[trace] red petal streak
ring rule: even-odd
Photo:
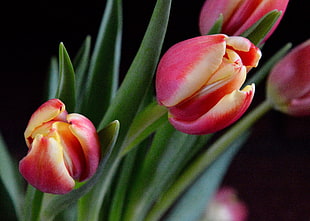
[[[247,110],[253,98],[254,94],[254,85],[251,85],[242,90],[243,91],[236,90],[222,98],[212,109],[196,120],[192,121],[182,121],[177,119],[172,116],[168,119],[171,123],[176,129],[185,133],[198,135],[203,134],[213,133],[222,129],[228,126],[234,122],[241,117],[243,113]]]
[[[29,183],[38,189],[43,192],[57,194],[64,194],[72,190],[75,184],[74,180],[72,178],[69,174],[65,165],[63,157],[63,153],[61,145],[53,138],[44,137],[39,135],[35,138],[29,153],[20,161],[19,168],[20,172]]]

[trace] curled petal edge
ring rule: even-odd
[[[71,124],[69,127],[71,131],[78,140],[82,148],[84,155],[86,163],[85,173],[80,177],[79,181],[83,181],[89,178],[95,173],[99,163],[100,157],[100,144],[99,140],[98,135],[94,126],[91,121],[82,115],[74,113],[67,115],[67,121]]]
[[[185,133],[199,135],[213,133],[223,129],[233,123],[240,118],[247,109],[252,102],[255,91],[255,84],[247,85],[243,90],[236,90],[231,93],[226,95],[212,108],[206,113],[196,120],[192,121],[182,121],[172,117],[173,116],[169,116],[169,120],[172,125],[178,130]]]
[[[44,123],[55,119],[56,120],[65,120],[65,115],[67,115],[67,112],[66,112],[64,103],[62,102],[58,99],[51,99],[41,105],[32,115],[30,119],[26,129],[24,133],[24,136],[26,140],[27,146],[30,147],[29,141],[27,139],[35,129]]]
[[[70,175],[65,165],[63,157],[63,153],[62,148],[59,142],[53,137],[45,137],[39,134],[34,141],[32,147],[27,155],[20,161],[19,165],[19,169],[24,178],[32,185],[38,189],[43,192],[55,194],[64,194],[70,192],[74,188],[75,184],[74,180]]]

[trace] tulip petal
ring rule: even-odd
[[[21,160],[19,164],[19,169],[24,178],[32,185],[38,189],[43,192],[57,194],[64,194],[72,190],[75,184],[66,167],[64,161],[62,148],[59,142],[52,137],[46,137],[41,135],[37,135],[33,142],[30,150],[26,157]]]
[[[206,85],[199,93],[182,103],[178,105],[174,106],[169,109],[170,114],[175,118],[181,119],[184,121],[191,121],[196,119],[200,117],[208,111],[222,99],[225,95],[230,93],[236,89],[241,87],[245,80],[246,75],[246,71],[244,67],[237,67],[232,63],[226,63],[221,66],[210,80],[210,85]],[[216,76],[218,78],[216,82],[215,80]]]
[[[32,132],[38,127],[46,122],[53,120],[65,120],[65,116],[67,113],[65,110],[65,105],[58,99],[51,99],[46,102],[39,107],[32,115],[30,119],[26,129],[24,133],[24,136],[26,140],[27,146],[30,147],[30,143],[28,139],[31,135]]]
[[[238,10],[232,17],[229,21],[229,23],[227,27],[225,27],[233,32],[229,34],[237,35],[241,35],[245,30],[249,28],[262,17],[266,14],[273,10],[277,9],[279,11],[285,12],[286,9],[288,4],[289,0],[258,0],[252,1],[246,1],[242,4]],[[283,12],[280,17],[274,25],[266,37],[264,41],[270,37],[270,35],[274,32],[281,20],[284,14]],[[234,26],[235,24],[235,27],[231,27]],[[242,24],[242,26],[239,25]]]
[[[218,68],[222,62],[222,59],[225,53],[227,36],[220,34],[216,35],[202,36],[186,40],[175,45],[166,52],[159,63],[156,76],[156,89],[158,102],[166,106],[173,106],[179,103],[185,99],[191,96],[205,84],[212,75]]]
[[[234,122],[241,117],[243,113],[247,110],[253,98],[255,89],[254,83],[253,85],[246,86],[242,91],[236,90],[229,94],[223,97],[212,109],[196,120],[192,121],[182,121],[177,119],[172,116],[168,117],[170,122],[176,129],[185,133],[198,135],[212,133],[220,130],[228,126]]]
[[[230,18],[243,0],[233,0],[235,1],[227,0],[206,0],[201,10],[199,22],[200,33],[203,35],[207,35],[210,30],[221,13],[222,15],[223,13],[223,22],[224,24],[228,22]]]
[[[227,47],[232,47],[237,54],[241,57],[242,63],[244,65],[248,67],[256,67],[262,55],[260,49],[258,48],[254,45],[248,39],[238,36],[232,36],[227,39]]]
[[[63,146],[63,151],[65,164],[69,173],[73,178],[75,180],[79,180],[83,175],[83,173],[86,167],[86,164],[83,150],[77,138],[74,136],[69,128],[70,124],[64,122],[58,121],[53,123],[53,128],[55,135],[61,144],[62,148]]]
[[[100,157],[100,145],[98,135],[94,126],[91,121],[82,115],[74,113],[67,115],[67,121],[71,124],[69,127],[71,131],[78,140],[82,148],[84,154],[86,165],[84,172],[79,179],[80,182],[92,176],[95,172],[98,166]]]

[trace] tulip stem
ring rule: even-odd
[[[233,126],[224,134],[212,145],[193,162],[183,173],[179,178],[162,196],[156,203],[152,209],[149,213],[146,220],[149,221],[157,220],[175,201],[191,184],[198,177],[204,172],[206,168],[212,164],[216,159],[228,149],[235,140],[255,123],[259,119],[270,110],[273,109],[269,101],[265,100],[250,113],[246,116],[240,120]]]

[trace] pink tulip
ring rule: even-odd
[[[263,41],[266,41],[269,37],[274,31],[282,18],[288,4],[289,0],[207,0],[204,4],[201,11],[200,15],[199,24],[201,34],[204,35],[208,33],[214,24],[221,14],[223,15],[223,24],[221,32],[230,35],[240,35],[266,14],[273,10],[283,11],[280,17],[269,33]]]
[[[43,192],[58,194],[64,194],[72,190],[75,185],[75,180],[79,181],[83,181],[91,177],[96,172],[100,157],[100,146],[98,136],[95,128],[91,122],[85,117],[77,113],[68,114],[63,103],[57,99],[51,99],[40,106],[32,115],[24,134],[27,145],[29,149],[28,153],[20,162],[19,169],[24,178],[32,185]]]
[[[215,132],[226,127],[235,121],[246,111],[252,100],[254,93],[254,85],[248,85],[243,90],[239,90],[245,80],[247,71],[252,67],[256,67],[261,56],[261,51],[248,40],[242,37],[229,37],[222,34],[197,37],[183,41],[170,48],[163,56],[159,64],[156,76],[156,90],[158,103],[165,106],[169,109],[169,119],[171,123],[177,130],[190,134],[205,134]]]
[[[310,115],[310,59],[309,61],[310,53],[310,39],[295,48],[290,52],[273,67],[269,76],[267,83],[267,96],[274,108],[278,110],[291,115],[298,116]]]
[[[235,190],[233,189],[228,187],[224,187],[219,190],[211,201],[208,206],[203,220],[226,221],[244,221],[247,219],[248,215],[248,210],[245,204],[241,201],[239,199]]]

